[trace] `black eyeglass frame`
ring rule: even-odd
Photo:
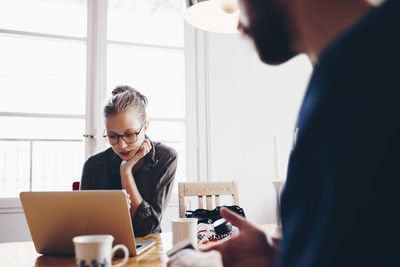
[[[125,134],[122,135],[114,134],[117,138],[117,142],[114,143],[110,142],[109,135],[105,134],[103,136],[107,141],[110,145],[115,145],[119,144],[120,138],[122,138],[126,144],[132,144],[136,142],[138,138],[138,136],[142,130],[144,125],[145,124],[142,124],[139,130],[133,133],[129,133],[135,135],[135,140],[133,141],[128,142],[125,138],[126,138]]]

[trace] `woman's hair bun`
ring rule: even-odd
[[[137,93],[139,92],[135,89],[129,86],[120,86],[116,87],[116,88],[112,90],[112,95],[114,96],[118,94],[128,92],[133,93]]]
[[[126,110],[130,108],[134,108],[139,115],[143,124],[146,122],[146,107],[148,102],[147,98],[143,95],[137,90],[131,87],[126,85],[121,85],[123,86],[119,86],[112,90],[112,96],[107,102],[104,107],[104,116],[106,117],[120,112]]]
[[[135,102],[134,99],[138,99],[143,103],[144,107],[146,107],[148,103],[148,101],[147,97],[142,94],[137,90],[136,89],[126,85],[120,85],[122,86],[117,86],[116,88],[112,90],[112,96],[114,97],[121,94],[121,96],[123,95],[127,95],[123,98],[127,97],[129,103],[130,102]]]

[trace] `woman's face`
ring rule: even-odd
[[[148,126],[148,121],[143,125],[134,109],[128,109],[117,114],[111,115],[106,117],[105,121],[106,127],[106,134],[110,137],[119,138],[119,139],[117,144],[111,144],[112,147],[116,154],[123,160],[128,160],[133,157],[140,147],[145,138],[145,133]],[[132,143],[126,142],[120,135],[124,135],[125,140],[134,137],[137,133],[137,140]]]

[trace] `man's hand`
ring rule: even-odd
[[[145,139],[138,150],[136,152],[132,158],[126,161],[124,159],[121,163],[120,168],[121,177],[124,173],[125,174],[131,173],[134,166],[147,154],[148,154],[151,149],[151,144],[149,140],[147,139]]]
[[[201,252],[191,249],[184,249],[169,259],[167,266],[170,267],[223,267],[221,255],[219,252],[215,251],[205,252]]]
[[[244,218],[226,208],[221,208],[221,215],[228,221],[239,228],[240,231],[238,235],[207,248],[200,252],[192,250],[183,250],[170,259],[168,263],[168,267],[200,267],[207,266],[214,267],[221,266],[221,263],[217,259],[217,255],[222,255],[223,266],[234,267],[262,266],[267,267],[273,266],[277,250],[268,243],[266,234],[255,226],[250,223]],[[212,252],[220,252],[217,254],[209,254]]]
[[[220,212],[223,217],[234,225],[238,227],[240,231],[239,234],[229,239],[223,241],[205,249],[204,251],[216,250],[220,252],[222,256],[224,266],[234,267],[261,266],[273,266],[277,250],[268,243],[266,234],[255,226],[250,223],[244,218],[226,208],[222,208]]]

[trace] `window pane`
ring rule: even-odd
[[[183,51],[166,49],[150,48],[110,44],[108,50],[108,89],[112,90],[115,86],[123,84],[129,85],[134,87],[148,97],[149,101],[147,112],[149,117],[178,118],[185,118],[185,83],[184,60],[184,55]]]
[[[18,197],[20,191],[52,191],[71,190],[73,181],[79,181],[84,160],[84,143],[81,141],[55,141],[57,142],[49,141],[44,142],[39,140],[17,141],[5,141],[0,139],[0,197]]]
[[[0,0],[0,28],[5,29],[44,33],[82,37],[86,37],[87,4],[85,0]]]
[[[84,42],[66,41],[62,41],[24,37],[8,37],[4,35],[0,35],[0,93],[2,96],[0,99],[0,111],[15,112],[51,113],[70,114],[85,114],[86,46]]]
[[[56,191],[65,190],[69,191],[72,190],[72,183],[75,181],[80,181],[84,160],[84,142],[70,142],[35,142],[34,144],[32,180],[32,191]]]
[[[85,130],[85,123],[84,119],[72,119],[50,118],[38,118],[4,117],[0,117],[0,124],[2,127],[0,133],[0,138],[8,138],[19,139],[23,138],[34,139],[73,139],[82,140],[82,137]]]
[[[184,41],[182,7],[185,1],[179,0],[109,0],[108,27],[108,40],[124,41],[149,44],[183,47]]]
[[[29,151],[30,146],[29,142],[20,142],[2,141],[0,138],[0,197],[18,197],[19,192],[29,190],[29,168],[30,170]]]
[[[179,155],[178,160],[178,164],[176,176],[175,184],[180,181],[186,181],[186,150],[185,127],[185,122],[161,121],[150,121],[149,127],[147,133],[151,140],[158,141],[173,148],[177,151]]]
[[[84,160],[84,143],[82,139],[82,133],[84,132],[85,124],[84,119],[31,118],[9,117],[0,117],[0,124],[4,125],[0,134],[0,197],[18,197],[19,191],[40,190],[71,190],[73,181],[79,181]],[[49,141],[44,139],[60,139],[57,141]]]

